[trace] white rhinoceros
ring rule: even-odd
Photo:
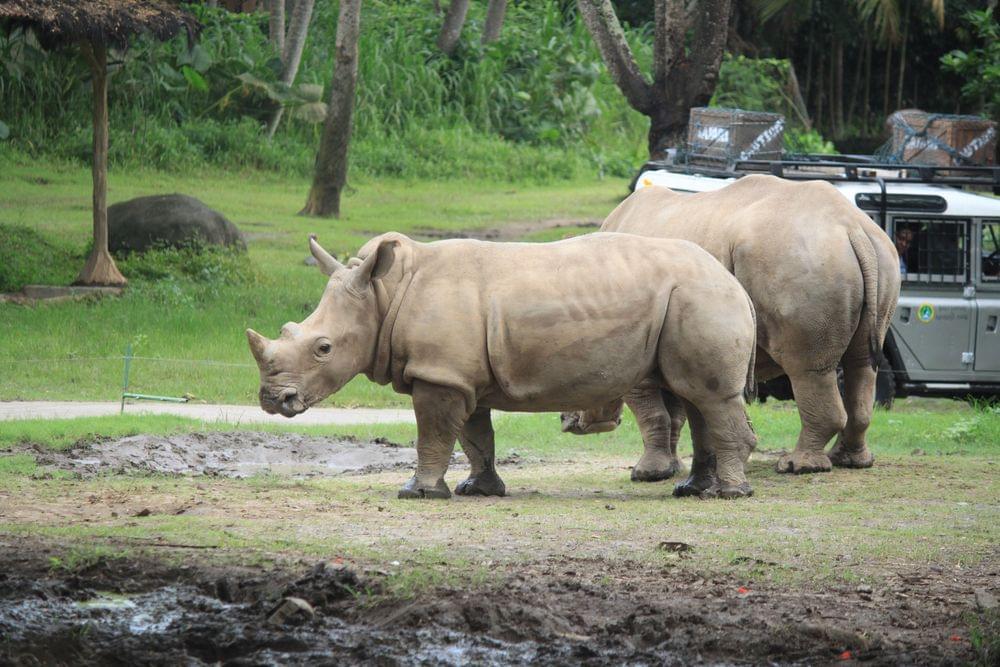
[[[757,316],[756,377],[765,380],[784,374],[788,375],[803,425],[794,451],[778,459],[777,471],[803,473],[831,470],[831,464],[843,467],[870,467],[874,459],[864,439],[872,413],[876,366],[900,289],[898,255],[889,237],[831,185],[823,181],[794,182],[767,175],[750,175],[716,191],[685,195],[659,187],[643,187],[624,200],[605,220],[600,230],[692,241],[708,251],[736,276],[753,300]],[[675,446],[686,416],[681,401],[648,382],[627,393],[625,401],[634,413],[644,439],[644,454],[633,470],[633,481],[653,481],[668,478],[681,469]],[[581,434],[611,430],[617,426],[621,401],[593,411],[563,414],[563,430]],[[697,456],[687,485],[711,485],[710,474],[702,474]],[[846,403],[840,397],[836,372],[838,364],[843,366]],[[827,442],[840,433],[828,457],[824,450]]]
[[[714,464],[718,485],[697,491],[709,496],[735,497],[751,494],[743,466],[756,441],[745,416],[743,389],[752,378],[755,326],[752,304],[737,280],[706,252],[687,241],[647,239],[625,234],[595,234],[555,243],[535,244],[451,240],[425,244],[391,232],[371,240],[345,268],[311,239],[311,251],[330,278],[317,309],[300,324],[287,323],[275,341],[247,329],[250,347],[260,369],[260,404],[266,411],[292,417],[340,389],[359,372],[412,397],[418,429],[416,474],[398,493],[403,498],[451,496],[443,478],[457,437],[472,464],[470,476],[455,489],[460,494],[504,495],[505,488],[496,471],[490,408],[514,411],[554,411],[596,407],[612,401],[646,379],[686,400],[699,452]]]

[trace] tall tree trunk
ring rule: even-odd
[[[836,132],[835,136],[840,137],[844,134],[844,53],[843,40],[838,37],[835,41],[834,55],[835,59],[834,66],[834,101]]]
[[[283,57],[285,38],[285,0],[270,0],[269,15],[269,38],[275,50],[279,55],[279,57]]]
[[[93,247],[86,263],[74,284],[124,286],[127,282],[118,269],[108,250],[107,189],[108,119],[107,90],[107,60],[106,47],[102,44],[85,42],[80,46],[90,64],[92,73],[93,109],[93,164],[92,168],[93,182]]]
[[[807,131],[812,129],[812,122],[809,115],[808,109],[799,85],[794,64],[789,58],[788,83],[788,91],[793,103],[793,107],[801,122]]]
[[[814,27],[812,19],[810,18],[808,43],[807,50],[807,58],[805,84],[804,94],[806,99],[811,99],[813,88],[814,56]]]
[[[864,133],[867,134],[871,118],[871,94],[872,54],[873,47],[870,35],[866,35],[865,50],[865,65],[864,94],[862,106],[862,124],[864,129]]]
[[[827,128],[823,125],[825,118],[824,113],[824,63],[824,59],[819,59],[816,65],[814,105],[815,109],[814,116],[816,126],[824,130]]]
[[[892,45],[887,44],[884,64],[883,95],[883,105],[882,122],[884,123],[889,114],[890,94],[892,82],[891,79]]]
[[[658,157],[667,147],[684,142],[690,108],[707,104],[715,88],[725,46],[732,5],[731,0],[700,0],[691,12],[684,0],[658,0],[655,4],[653,70],[652,82],[648,81],[639,69],[614,10],[611,0],[576,0],[579,13],[598,48],[612,78],[632,107],[650,118],[648,145],[650,157]],[[691,47],[687,48],[689,34]]]
[[[457,46],[465,21],[469,5],[469,0],[451,0],[442,25],[437,42],[438,48],[446,54],[451,55]]]
[[[896,107],[898,109],[902,108],[903,92],[908,38],[909,32],[911,0],[905,0],[904,19],[902,39],[900,53],[899,70],[897,86]]]
[[[296,77],[307,36],[315,0],[296,0],[294,7],[282,56],[283,66],[280,81],[289,86],[293,84]],[[268,126],[267,137],[272,138],[280,122],[284,111],[283,107],[279,107],[272,116]]]
[[[507,4],[507,0],[489,0],[485,22],[481,40],[484,45],[495,41],[499,39],[504,20]]]
[[[305,206],[299,214],[326,217],[340,217],[340,196],[346,183],[348,163],[348,151],[351,134],[358,66],[358,45],[360,29],[361,0],[340,0],[335,49],[335,61],[327,115],[315,164],[314,180]]]
[[[862,93],[864,67],[869,41],[868,36],[866,32],[862,46],[861,52],[857,55],[850,100],[848,108],[846,122],[848,126],[853,126],[858,106]]]

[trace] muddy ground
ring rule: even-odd
[[[243,478],[267,473],[298,478],[372,472],[414,467],[417,451],[383,440],[365,442],[354,439],[314,437],[292,433],[281,434],[245,431],[231,432],[200,432],[162,436],[142,434],[93,442],[82,442],[63,452],[42,447],[23,447],[18,451],[30,451],[42,466],[86,474],[105,473],[133,473],[199,475]]]
[[[413,599],[388,599],[380,594],[382,573],[322,562],[263,568],[200,563],[197,558],[179,566],[154,558],[102,559],[72,572],[52,567],[48,557],[61,553],[53,545],[21,540],[0,542],[0,663],[18,665],[53,664],[365,664],[388,665],[624,664],[647,665],[716,664],[823,664],[832,662],[878,664],[966,664],[977,657],[968,640],[968,615],[975,613],[974,589],[997,581],[995,568],[956,574],[931,570],[896,574],[884,589],[834,587],[812,592],[739,587],[737,581],[692,579],[681,567],[660,571],[627,568],[609,571],[606,563],[564,558],[495,572],[495,580],[475,590],[440,589]],[[308,601],[315,613],[279,623],[268,621],[277,605],[288,595]]]
[[[458,499],[433,505],[394,500],[394,490],[412,467],[414,450],[385,443],[267,433],[237,432],[125,437],[78,444],[64,451],[22,444],[7,453],[32,453],[40,467],[13,492],[0,491],[0,517],[15,533],[0,533],[0,665],[121,664],[619,665],[896,664],[926,665],[999,664],[983,647],[1000,634],[1000,551],[994,543],[967,561],[952,553],[975,552],[957,541],[992,528],[973,519],[991,514],[990,505],[969,505],[957,460],[898,460],[862,473],[846,471],[804,480],[769,480],[770,461],[755,462],[752,473],[769,505],[707,503],[669,499],[669,485],[615,486],[628,470],[615,458],[587,464],[510,458],[503,462],[513,495],[503,499]],[[922,492],[955,508],[963,527],[953,535],[943,525],[930,532],[912,516],[899,516],[883,525],[908,545],[941,549],[936,560],[821,543],[823,526],[803,534],[800,523],[783,523],[764,512],[773,503],[792,515],[914,472],[927,480]],[[740,511],[769,527],[753,534],[752,548],[718,548]],[[302,598],[311,608],[280,622],[272,616],[288,597]],[[665,509],[700,520],[697,531],[648,513]],[[803,572],[811,552],[834,554],[823,572]],[[867,509],[868,540],[879,540],[883,524]],[[962,497],[957,503],[944,497],[946,488]],[[594,470],[601,488],[586,486]],[[567,515],[562,503],[583,508]]]

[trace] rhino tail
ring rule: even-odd
[[[757,320],[755,308],[749,294],[746,294],[753,324],[754,336],[754,341],[751,350],[751,354],[749,364],[747,371],[747,378],[744,393],[744,397],[747,402],[751,402],[756,399],[757,391],[755,376],[756,351],[757,347],[756,337],[757,329]]]
[[[863,276],[864,292],[861,317],[859,323],[859,330],[863,327],[867,329],[869,361],[874,371],[878,369],[880,358],[880,353],[878,317],[878,264],[875,250],[869,238],[860,227],[855,227],[849,233],[849,239],[856,257]]]

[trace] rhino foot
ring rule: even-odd
[[[753,496],[753,491],[748,482],[744,482],[737,485],[728,484],[722,485],[716,484],[701,492],[699,496],[703,499],[712,499],[716,498],[729,499],[748,497]]]
[[[442,478],[435,485],[431,486],[420,483],[414,475],[399,491],[398,498],[403,499],[420,499],[424,498],[433,499],[447,499],[451,497],[451,493],[447,485]]]
[[[869,468],[873,466],[875,459],[870,450],[865,446],[856,451],[851,451],[842,446],[839,441],[828,454],[833,466],[845,468]]]
[[[475,476],[470,475],[467,479],[461,482],[455,487],[455,495],[472,496],[497,496],[502,497],[506,495],[505,484],[497,474],[495,470],[488,469]]]
[[[672,477],[678,473],[683,471],[684,467],[676,457],[671,457],[665,464],[655,465],[644,464],[642,460],[632,469],[631,478],[632,482],[655,482],[664,480]]]
[[[822,451],[816,452],[795,450],[790,454],[781,455],[775,467],[778,473],[791,473],[800,474],[822,472],[829,472],[833,469],[831,461]]]
[[[704,494],[708,489],[717,488],[718,484],[714,475],[691,475],[683,482],[678,483],[674,488],[673,493],[674,497],[682,497],[695,496],[706,497]]]

